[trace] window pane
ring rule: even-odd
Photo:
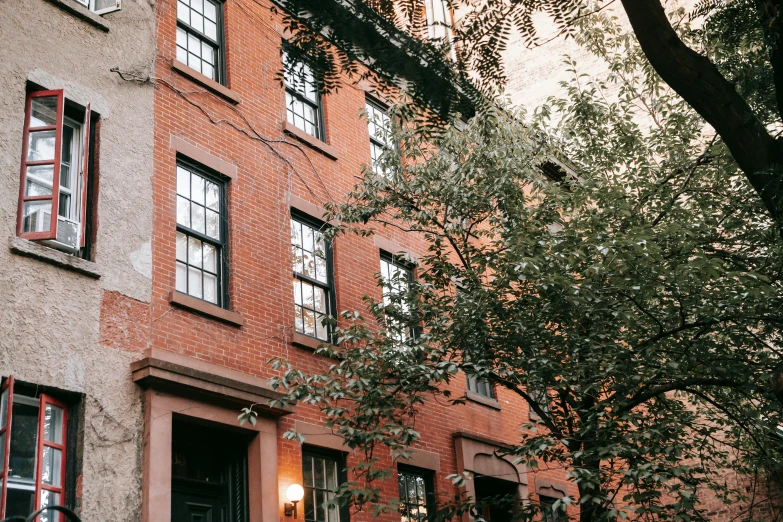
[[[313,458],[309,456],[304,456],[303,461],[303,484],[305,487],[309,487],[313,486],[313,476],[312,472],[313,464]]]
[[[204,0],[204,14],[206,18],[212,21],[216,21],[216,4],[208,0]]]
[[[180,232],[177,232],[176,237],[176,259],[180,261],[187,262],[187,248],[188,240],[186,235]]]
[[[39,165],[37,166],[30,166],[26,167],[27,174],[26,179],[26,196],[35,196],[52,195],[53,174],[54,165]]]
[[[60,497],[59,493],[49,491],[44,489],[45,490],[41,490],[41,502],[40,507],[56,505],[60,505]],[[57,512],[53,511],[46,511],[40,515],[40,522],[56,522],[58,518]]]
[[[313,484],[315,487],[323,489],[326,485],[326,481],[324,479],[324,459],[319,459],[315,458],[317,459],[313,459]]]
[[[8,402],[9,390],[7,387],[0,396],[0,429],[2,429],[6,426],[8,410]],[[4,462],[4,460],[0,458],[0,463]]]
[[[187,199],[186,199],[178,195],[177,200],[177,223],[186,227],[190,227],[190,204]]]
[[[219,196],[220,194],[218,185],[214,183],[206,181],[206,204],[207,208],[217,211],[219,211]]]
[[[191,203],[191,228],[203,234],[205,233],[205,208],[195,203]]]
[[[203,283],[204,299],[209,302],[213,303],[217,303],[217,278],[215,275],[204,273],[203,277],[204,277]]]
[[[191,194],[190,199],[198,204],[203,206],[205,203],[205,180],[203,177],[196,175],[191,175]]]
[[[16,479],[20,479],[33,482],[35,478],[35,466],[37,447],[38,421],[38,407],[16,402],[13,406],[13,415],[11,429],[9,464],[9,477]]]
[[[41,479],[44,484],[50,485],[56,487],[60,487],[61,483],[61,464],[62,454],[61,450],[48,446],[44,446],[43,451]]]
[[[190,198],[190,173],[186,170],[178,166],[177,169],[177,193],[182,196],[186,198]]]
[[[178,262],[176,265],[176,290],[183,293],[187,293],[187,266],[183,263]]]
[[[5,455],[6,441],[7,433],[4,432],[0,437],[0,466],[4,465],[5,459]],[[2,488],[2,479],[0,479],[0,488]]]
[[[215,22],[208,20],[204,20],[204,32],[206,36],[216,41],[217,39],[217,31],[216,27],[217,27]]]
[[[191,23],[190,22],[190,10],[187,5],[181,2],[177,2],[177,18],[187,24]]]
[[[207,222],[206,225],[206,234],[211,237],[216,239],[220,239],[220,231],[219,214],[211,210],[207,210],[206,213]]]
[[[57,98],[48,96],[46,97],[38,97],[32,99],[31,111],[30,128],[56,125],[57,121],[56,117],[57,113]]]
[[[9,487],[7,491],[6,504],[6,510],[5,515],[9,517],[14,516],[18,516],[25,520],[36,508],[34,504],[35,498],[35,491],[33,486],[32,489],[18,489]]]
[[[22,228],[23,232],[49,232],[51,223],[51,207],[52,205],[50,201],[33,201],[24,203],[23,214],[23,224]]]
[[[50,404],[46,404],[44,415],[44,440],[62,445],[63,419],[63,409],[57,406]]]
[[[203,33],[204,30],[203,25],[204,20],[202,15],[192,10],[190,15],[191,19],[190,24],[196,31]]]
[[[45,131],[34,131],[29,133],[27,161],[50,161],[54,159],[55,151],[55,141],[56,137],[54,129]]]
[[[202,272],[195,268],[188,268],[188,291],[189,295],[199,298],[202,298]]]
[[[200,42],[194,35],[190,34],[188,36],[188,51],[193,54],[197,57],[200,57]]]
[[[198,267],[202,267],[202,254],[201,247],[202,243],[200,240],[190,237],[188,239],[188,264],[192,266]]]
[[[184,48],[177,46],[176,52],[176,56],[177,60],[183,63],[187,64],[187,60],[188,56],[187,52]]]
[[[190,5],[191,9],[192,9],[199,13],[203,13],[203,0],[190,0]]]
[[[203,264],[203,268],[208,271],[215,273],[217,272],[217,252],[216,248],[212,245],[207,243],[202,243]]]
[[[337,481],[337,467],[335,462],[331,460],[325,460],[326,488],[332,491],[336,491],[338,486]]]
[[[316,314],[316,332],[315,337],[322,340],[328,340],[328,335],[327,326],[323,322],[323,320],[326,316],[323,314]]]

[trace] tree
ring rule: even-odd
[[[377,457],[380,447],[403,452],[420,438],[414,424],[421,405],[432,400],[458,405],[463,398],[450,395],[445,386],[463,373],[487,379],[521,398],[541,419],[540,423],[522,424],[521,440],[507,452],[532,468],[562,466],[579,489],[579,499],[564,499],[559,505],[578,503],[580,522],[636,516],[656,520],[706,520],[698,499],[709,488],[728,501],[747,500],[744,492],[716,479],[715,470],[731,468],[743,473],[760,473],[781,466],[781,439],[774,434],[783,420],[769,388],[772,372],[780,363],[780,328],[783,323],[783,244],[724,143],[704,130],[704,120],[655,75],[633,40],[605,20],[588,45],[608,61],[614,80],[622,85],[617,102],[606,102],[603,84],[591,84],[578,75],[567,85],[567,98],[549,100],[563,119],[551,123],[549,110],[537,110],[532,117],[487,107],[460,129],[453,128],[423,145],[417,124],[403,111],[393,138],[400,146],[382,156],[388,176],[367,171],[346,202],[330,208],[340,224],[332,233],[369,235],[379,227],[394,227],[425,237],[429,250],[418,261],[419,280],[384,303],[367,299],[369,318],[353,311],[343,313],[337,346],[323,346],[319,352],[335,359],[326,374],[308,374],[279,358],[272,363],[281,375],[272,381],[288,398],[317,406],[336,433],[365,454],[341,494],[356,506],[392,510],[394,502],[381,497],[378,481],[390,476]],[[541,166],[564,157],[571,161],[574,173],[557,184],[543,176]],[[456,497],[441,504],[443,518],[475,507],[471,499]],[[530,503],[523,514],[530,519],[539,507]],[[240,418],[253,419],[254,411],[248,407]]]
[[[549,14],[565,36],[577,36],[582,20],[615,1],[573,0],[444,0],[459,16],[451,28],[453,41],[421,46],[420,40],[403,38],[394,32],[395,27],[419,36],[425,24],[423,0],[371,0],[355,3],[342,0],[282,0],[293,14],[286,19],[294,35],[293,44],[316,58],[326,76],[325,88],[337,88],[340,73],[358,74],[357,61],[374,64],[372,73],[392,84],[425,62],[432,64],[433,72],[413,71],[407,85],[428,101],[443,118],[449,110],[468,111],[460,95],[464,92],[480,110],[482,97],[472,92],[474,81],[482,95],[492,97],[507,79],[502,55],[515,31],[530,47],[540,44],[532,16],[538,11]],[[664,81],[715,129],[783,235],[783,142],[779,134],[783,120],[783,23],[780,0],[701,0],[691,15],[705,18],[704,28],[685,38],[667,15],[661,0],[621,0],[635,35],[650,64]],[[450,45],[456,46],[458,59],[453,70],[441,63]],[[355,20],[361,20],[368,25],[357,27]],[[385,40],[392,40],[394,45],[384,46]]]

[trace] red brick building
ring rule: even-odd
[[[317,319],[336,310],[364,310],[363,295],[382,296],[374,275],[395,266],[396,256],[404,252],[414,259],[425,248],[419,238],[390,230],[373,238],[341,237],[331,246],[318,246],[325,202],[338,201],[350,191],[363,165],[372,163],[372,148],[384,145],[370,133],[363,111],[383,111],[385,101],[372,96],[373,86],[347,77],[337,93],[319,96],[308,66],[302,63],[282,86],[278,76],[285,58],[282,19],[272,13],[272,2],[183,0],[158,3],[153,194],[152,297],[149,308],[128,304],[139,315],[127,317],[130,323],[150,325],[137,349],[146,351],[134,366],[133,378],[145,391],[142,521],[184,520],[226,504],[247,505],[230,515],[247,514],[249,520],[284,519],[287,486],[296,483],[305,487],[305,501],[299,507],[299,517],[320,522],[338,520],[337,513],[322,512],[309,498],[327,498],[340,479],[342,466],[356,457],[322,427],[318,410],[300,405],[285,411],[266,410],[255,427],[236,426],[238,407],[275,395],[264,384],[274,374],[266,361],[280,355],[308,371],[330,364],[312,351],[328,334]],[[494,450],[516,440],[518,427],[528,416],[527,406],[517,398],[481,383],[462,381],[453,390],[468,397],[467,405],[449,408],[428,404],[420,419],[422,441],[411,460],[396,463],[403,478],[427,489],[408,499],[412,520],[425,513],[413,505],[439,495],[452,496],[457,490],[445,476],[469,470],[484,476],[467,486],[471,494],[496,495],[500,491],[528,495],[564,496],[569,490],[562,471],[536,475],[493,454]],[[205,485],[186,480],[204,471],[187,459],[235,436],[235,462],[247,462],[247,497],[236,482],[225,482],[221,499],[206,500]],[[280,436],[291,427],[306,436],[305,446]],[[397,477],[384,486],[390,498],[400,496]],[[350,514],[352,518],[369,520],[369,514]],[[310,255],[323,247],[324,258]],[[398,521],[396,513],[381,518]],[[292,242],[296,253],[292,267]],[[203,428],[209,436],[196,435]]]

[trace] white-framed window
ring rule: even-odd
[[[62,90],[32,91],[27,96],[20,181],[20,190],[17,229],[18,236],[26,239],[42,241],[48,246],[76,255],[83,254],[87,241],[87,222],[90,191],[90,128],[91,112],[90,105],[80,107],[67,101]]]
[[[366,100],[366,113],[368,121],[368,129],[370,140],[371,164],[373,171],[377,174],[387,175],[388,173],[379,164],[379,159],[385,150],[391,149],[392,145],[389,141],[389,136],[391,129],[391,120],[385,108],[379,103],[368,98]]]
[[[101,15],[121,10],[122,4],[122,0],[76,0],[76,1],[96,14]]]

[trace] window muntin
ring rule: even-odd
[[[416,336],[413,328],[405,326],[411,322],[411,311],[406,299],[406,295],[410,290],[410,286],[413,281],[413,268],[408,264],[403,262],[398,258],[382,250],[380,260],[380,273],[383,292],[383,300],[385,308],[393,314],[387,314],[386,320],[391,333],[398,341],[403,342]]]
[[[177,60],[187,65],[211,79],[222,83],[221,64],[221,47],[219,38],[220,32],[222,4],[212,0],[177,0],[177,17],[176,44]]]
[[[305,522],[347,522],[348,517],[339,507],[325,505],[334,499],[341,483],[344,481],[344,470],[345,466],[344,459],[335,454],[309,451],[305,450],[303,454],[303,482],[304,496],[303,501]]]
[[[366,112],[368,120],[368,128],[370,140],[371,164],[373,171],[377,174],[388,174],[379,165],[379,159],[383,152],[392,147],[388,140],[391,127],[391,121],[389,116],[384,109],[377,103],[368,99],[366,102]]]
[[[295,329],[299,333],[325,341],[331,338],[330,326],[321,323],[326,316],[332,316],[335,308],[331,260],[331,246],[322,234],[324,225],[300,215],[292,213],[291,221],[292,253],[295,320]]]
[[[226,259],[227,232],[226,221],[225,184],[207,174],[193,165],[179,161],[177,165],[177,203],[176,212],[177,218],[176,241],[176,290],[183,293],[225,308],[227,306]]]
[[[495,399],[494,388],[488,379],[479,377],[472,375],[467,375],[467,389],[472,392],[484,397]]]
[[[27,100],[20,182],[19,209],[17,231],[19,237],[32,240],[46,240],[49,246],[77,255],[86,244],[86,224],[89,177],[90,129],[91,107],[80,108],[68,103],[64,98],[62,90],[29,92]]]
[[[530,396],[543,411],[545,413],[549,413],[550,404],[550,400],[548,392],[545,388],[533,388],[528,385],[528,393]],[[538,414],[531,408],[529,408],[529,417],[535,420],[539,419]]]
[[[398,480],[401,522],[422,522],[426,520],[432,504],[432,482],[431,477],[420,472],[406,469],[398,470]]]
[[[25,516],[36,510],[50,505],[61,505],[64,501],[66,458],[66,437],[68,420],[67,409],[64,404],[45,394],[37,398],[13,393],[13,379],[9,377],[4,384],[0,405],[0,413],[5,413],[1,439],[4,443],[1,475],[3,479],[0,500],[0,517]],[[52,511],[39,516],[40,522],[57,522],[62,520],[62,516]],[[9,421],[11,429],[9,434],[7,428]]]
[[[300,61],[292,63],[288,54],[284,52],[284,80],[286,91],[286,103],[287,121],[308,134],[324,141],[320,95],[318,89],[318,83],[314,72],[309,64]]]

